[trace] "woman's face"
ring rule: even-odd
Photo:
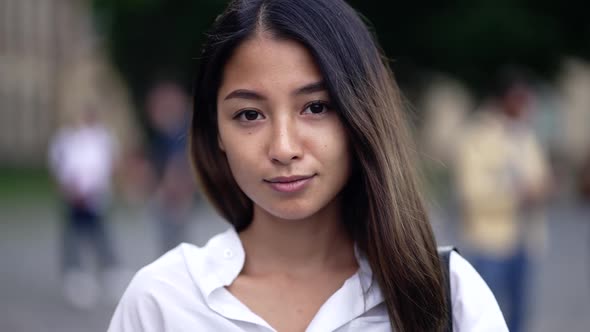
[[[281,219],[296,220],[310,217],[326,208],[338,208],[338,200],[334,199],[341,191],[349,178],[351,165],[349,148],[345,130],[336,112],[333,108],[321,74],[310,53],[298,43],[259,35],[242,43],[235,51],[224,69],[223,78],[217,97],[219,145],[226,155],[232,173],[239,187],[254,203],[255,215],[268,214]]]

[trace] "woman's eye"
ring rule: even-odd
[[[235,119],[236,118],[243,121],[253,121],[263,119],[262,114],[257,111],[253,110],[244,110],[236,115]]]
[[[303,113],[321,114],[326,112],[329,108],[328,104],[324,103],[326,102],[321,102],[317,101],[319,102],[314,102],[309,104],[304,110]]]

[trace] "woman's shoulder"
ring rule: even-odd
[[[132,279],[119,302],[112,319],[109,331],[128,331],[143,330],[147,323],[154,331],[165,330],[164,326],[172,320],[182,321],[181,313],[186,312],[189,307],[191,312],[206,313],[206,301],[207,293],[221,284],[217,276],[215,263],[220,244],[227,241],[228,231],[215,236],[203,247],[185,243],[171,250],[153,262],[140,269]]]
[[[198,247],[191,244],[183,243],[137,271],[130,282],[123,296],[122,300],[133,301],[145,297],[149,297],[153,299],[157,299],[168,296],[177,292],[185,292],[195,287],[192,276],[191,270],[200,270],[204,256],[205,247]]]
[[[237,238],[234,230],[230,229],[214,236],[210,238],[204,246],[199,246],[187,243],[182,243],[175,248],[169,251],[156,260],[140,269],[135,275],[129,286],[135,286],[143,289],[143,286],[155,286],[159,284],[170,284],[197,283],[216,269],[220,258],[225,252],[226,248],[233,246]]]
[[[154,293],[174,290],[187,291],[199,290],[206,288],[206,284],[213,282],[218,277],[223,277],[223,272],[228,270],[228,264],[236,265],[240,262],[234,262],[233,252],[240,253],[241,244],[237,235],[233,228],[212,237],[205,245],[200,247],[193,244],[184,243],[171,250],[156,260],[140,269],[134,276],[129,285],[127,291],[135,293],[149,292],[153,295],[159,295]],[[244,256],[235,254],[238,258]]]
[[[468,261],[456,252],[452,252],[450,258],[450,264],[449,268],[451,289],[454,331],[508,331],[506,324],[497,302],[492,292],[483,279]]]

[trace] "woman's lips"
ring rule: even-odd
[[[301,176],[281,177],[273,178],[269,180],[265,180],[266,183],[270,185],[273,190],[284,193],[292,193],[300,191],[304,189],[312,180],[315,176],[315,174],[310,176]]]

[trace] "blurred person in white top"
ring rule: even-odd
[[[83,260],[85,249],[91,249],[106,279],[113,278],[117,262],[105,224],[105,218],[107,210],[116,158],[116,143],[113,136],[100,120],[98,111],[88,104],[74,124],[61,128],[50,143],[49,152],[50,168],[55,179],[64,204],[65,218],[63,227],[62,270],[64,281],[64,296],[74,306],[80,308],[89,308],[95,304],[98,298],[98,284]]]
[[[132,280],[112,318],[109,331],[450,331],[449,322],[456,331],[507,331],[506,326],[493,295],[472,267],[456,253],[450,255],[450,278],[446,278],[446,266],[439,260],[436,243],[416,185],[409,152],[412,148],[403,119],[399,91],[373,37],[356,12],[342,0],[236,0],[217,18],[200,57],[200,69],[196,80],[190,144],[195,169],[204,193],[233,228],[211,239],[204,248],[183,244],[142,270]]]

